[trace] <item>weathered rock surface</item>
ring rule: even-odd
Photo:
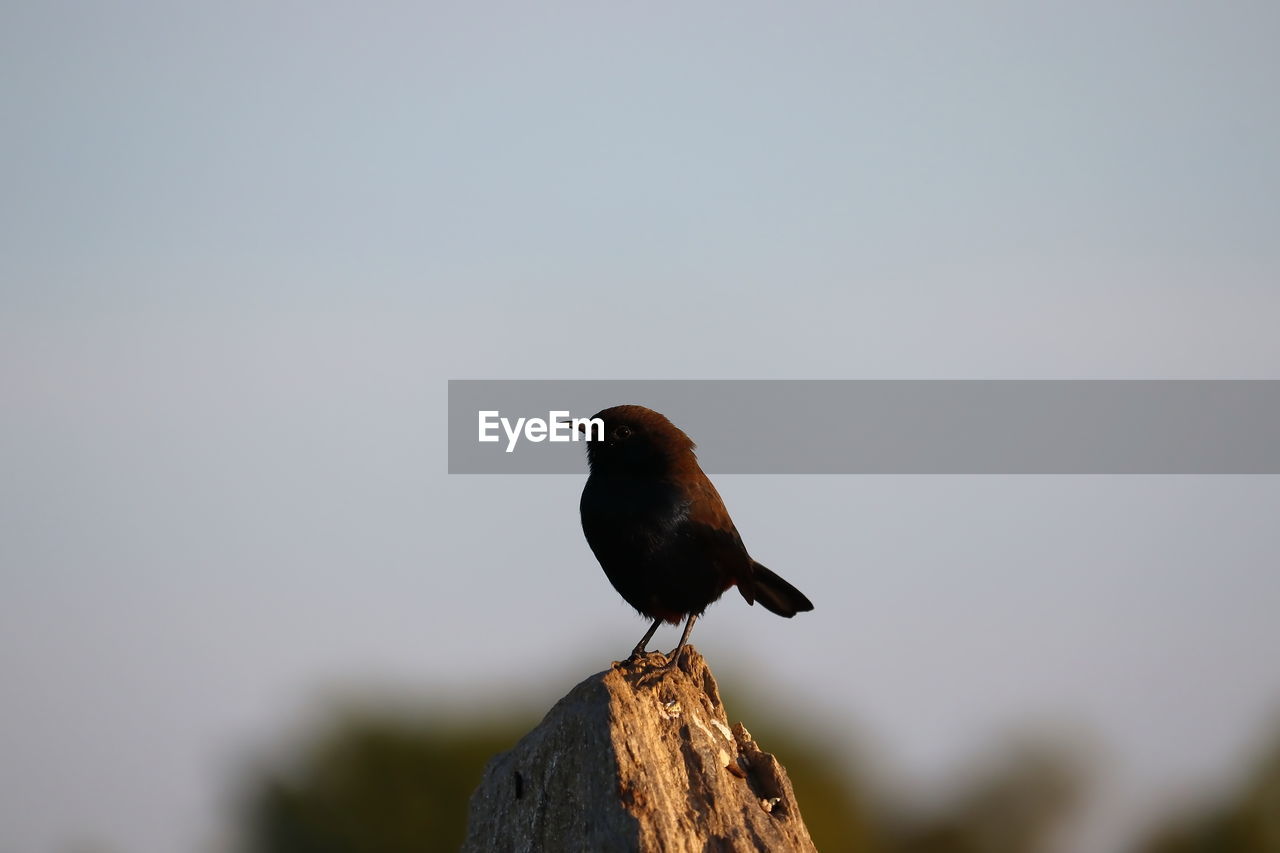
[[[784,769],[773,756],[760,750],[742,724],[730,726],[711,672],[695,649],[687,646],[679,670],[665,671],[663,655],[656,653],[632,664],[619,664],[576,685],[515,748],[492,759],[471,801],[465,853],[544,851],[659,851],[666,853],[721,851],[815,851]]]

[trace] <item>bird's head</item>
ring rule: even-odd
[[[622,405],[604,409],[592,417],[604,421],[603,438],[590,440],[587,445],[588,459],[592,472],[631,475],[659,475],[671,472],[694,460],[694,442],[662,414],[639,405]]]

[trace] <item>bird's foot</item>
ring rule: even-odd
[[[644,670],[650,671],[654,670],[665,671],[669,663],[668,656],[659,651],[648,651],[638,647],[626,660],[614,662],[614,667],[619,669],[639,671]]]

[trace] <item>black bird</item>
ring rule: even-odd
[[[636,404],[605,409],[594,416],[604,422],[604,439],[592,438],[587,445],[590,473],[579,504],[585,538],[614,587],[631,606],[654,621],[630,655],[633,659],[645,653],[645,646],[663,621],[676,624],[685,619],[683,632],[667,666],[676,666],[696,619],[731,586],[736,586],[749,605],[758,601],[771,612],[787,618],[814,608],[809,599],[791,584],[750,557],[718,493],[697,462],[694,442],[662,414]]]

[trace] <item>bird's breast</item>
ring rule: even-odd
[[[593,549],[599,550],[598,545],[644,550],[654,550],[673,534],[688,514],[689,505],[678,486],[660,481],[648,481],[598,477],[592,475],[585,487],[579,504],[584,532]]]

